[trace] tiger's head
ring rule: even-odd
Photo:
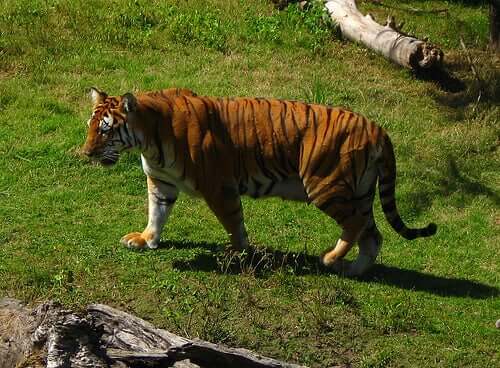
[[[93,111],[91,116],[87,123],[88,128],[86,141],[82,149],[83,153],[90,158],[97,161],[106,166],[110,166],[114,164],[118,161],[120,153],[124,150],[133,146],[132,141],[128,133],[127,122],[130,114],[135,111],[137,104],[135,96],[130,93],[117,97],[108,96],[105,92],[101,91],[96,88],[91,88],[91,94],[93,105]]]

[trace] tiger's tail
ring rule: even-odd
[[[423,228],[408,228],[402,220],[396,206],[395,194],[396,174],[396,164],[393,147],[389,138],[386,134],[382,154],[382,161],[380,162],[378,170],[379,174],[379,195],[385,217],[394,230],[406,239],[411,240],[421,237],[426,237],[434,235],[437,230],[437,226],[435,223],[431,223]]]

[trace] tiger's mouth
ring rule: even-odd
[[[104,157],[100,159],[99,160],[100,164],[106,167],[108,167],[112,166],[116,164],[118,160],[118,156],[114,157]]]
[[[98,152],[100,153],[86,154],[90,161],[94,163],[98,163],[106,167],[112,166],[116,164],[119,158],[119,154],[115,153],[107,153]]]
[[[98,159],[101,165],[108,167],[116,164],[118,160],[120,155],[116,152],[104,152]]]

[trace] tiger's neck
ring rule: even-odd
[[[169,108],[165,106],[167,104],[156,104],[147,103],[139,105],[130,122],[127,126],[134,138],[135,143],[134,148],[139,150],[143,156],[152,162],[157,162],[163,164],[166,158],[163,147],[166,136],[166,129],[168,124],[169,116],[171,112]]]

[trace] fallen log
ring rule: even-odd
[[[423,41],[402,33],[401,30],[402,25],[397,27],[393,17],[388,17],[386,25],[381,25],[376,22],[370,14],[363,16],[361,12],[357,8],[355,0],[333,0],[325,2],[325,6],[330,16],[335,23],[339,25],[342,35],[351,41],[358,42],[379,53],[396,63],[404,67],[416,70],[421,69],[440,68],[443,61],[443,52],[439,49],[425,40]]]
[[[0,368],[23,367],[71,368],[148,367],[206,368],[225,367],[260,368],[300,368],[300,366],[283,362],[263,356],[245,349],[231,348],[201,340],[191,340],[158,328],[139,318],[107,306],[98,304],[88,306],[85,312],[75,313],[63,309],[55,303],[45,303],[32,310],[24,306],[18,301],[4,298],[0,303]]]
[[[340,28],[343,37],[355,42],[359,42],[368,48],[377,52],[399,65],[416,71],[424,69],[437,69],[442,66],[444,54],[441,50],[424,39],[420,40],[402,32],[403,22],[398,27],[393,17],[389,16],[385,25],[378,24],[369,13],[364,16],[357,8],[355,0],[325,0],[325,9],[331,18]],[[280,10],[290,3],[298,1],[290,0],[272,0]],[[425,10],[409,8],[405,9],[417,12],[439,13],[448,11],[447,9]],[[305,8],[306,1],[300,1],[301,8]]]

